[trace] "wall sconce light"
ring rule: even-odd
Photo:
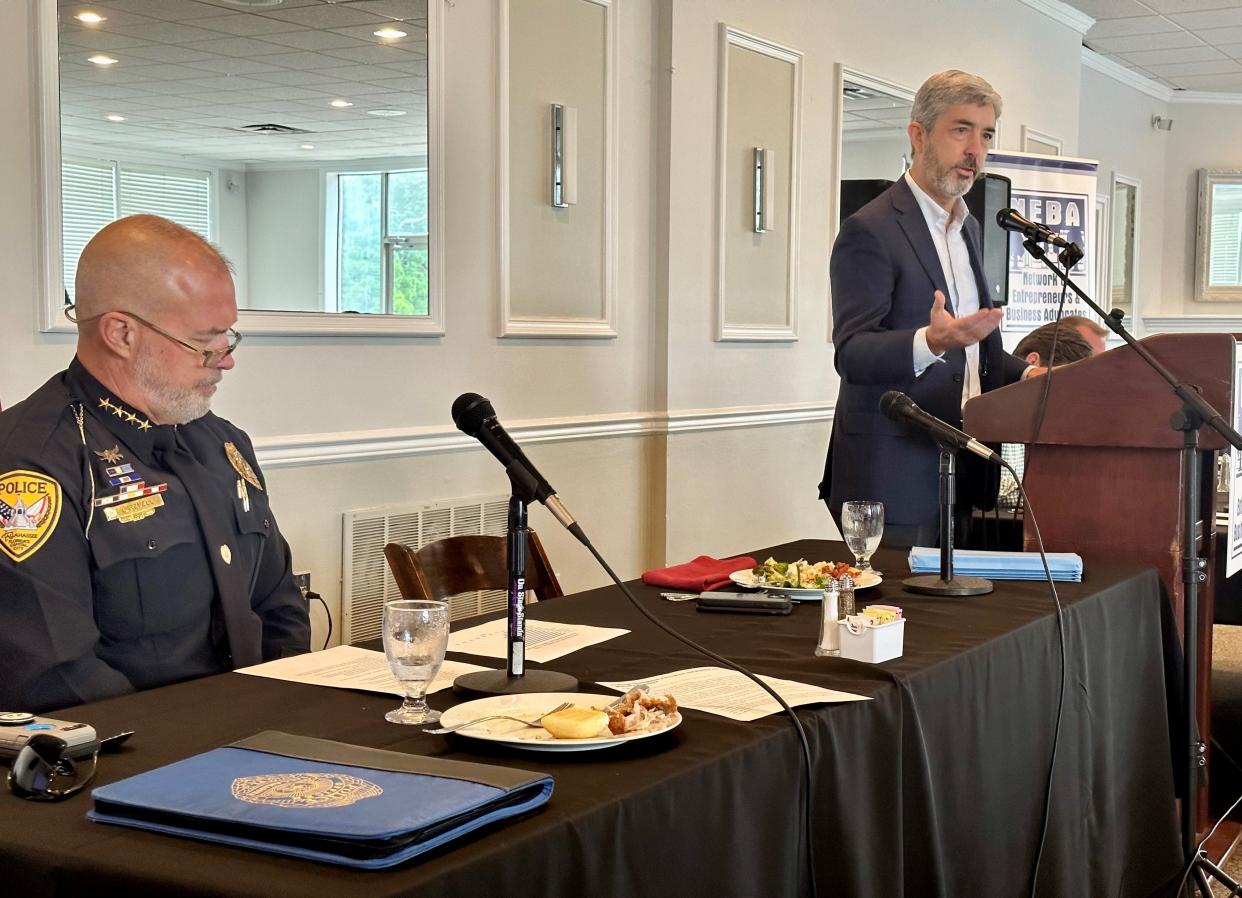
[[[552,136],[552,185],[551,206],[565,208],[577,202],[577,134],[578,110],[574,107],[551,104]]]
[[[1154,130],[1171,131],[1174,123],[1173,119],[1160,116],[1161,115],[1153,115],[1152,120],[1152,126]]]
[[[753,229],[755,233],[763,233],[773,230],[775,224],[774,155],[772,150],[756,146],[753,151],[753,174],[754,216]]]

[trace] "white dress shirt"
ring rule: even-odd
[[[980,301],[977,282],[971,264],[963,227],[969,213],[963,198],[957,197],[951,215],[920,187],[907,171],[904,177],[922,212],[938,255],[948,290],[947,299],[951,305],[954,316],[959,318],[969,316],[980,309]],[[981,393],[979,366],[979,344],[966,347],[966,369],[963,381],[962,404]],[[914,373],[918,377],[930,364],[943,363],[943,354],[933,354],[927,344],[926,326],[916,331],[913,342]],[[929,311],[932,299],[929,295]]]

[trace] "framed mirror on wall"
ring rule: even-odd
[[[40,125],[45,252],[42,329],[73,330],[65,315],[79,253],[92,234],[114,219],[138,212],[172,218],[216,244],[234,265],[241,331],[263,334],[439,335],[444,332],[442,220],[443,216],[439,2],[432,0],[102,0],[37,0],[40,68]]]
[[[1194,298],[1199,301],[1242,301],[1242,170],[1222,169],[1200,169],[1199,173],[1198,214],[1196,240],[1196,277]]]
[[[1132,321],[1137,319],[1135,307],[1139,228],[1139,192],[1141,184],[1139,180],[1114,172],[1112,177],[1111,206],[1111,217],[1107,255],[1100,254],[1099,258],[1108,259],[1109,283],[1108,299],[1112,307],[1121,308]]]
[[[907,133],[914,91],[897,84],[837,65],[837,80],[840,114],[835,162],[837,187],[833,219],[834,230],[847,217],[902,176],[909,166],[911,150]]]
[[[909,166],[911,150],[907,132],[915,90],[838,64],[836,68],[836,95],[839,99],[836,147],[832,159],[834,189],[830,201],[830,229],[826,251],[830,254],[842,221],[860,209],[901,177]],[[829,316],[827,337],[831,340],[831,316]]]

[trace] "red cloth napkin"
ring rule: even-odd
[[[642,575],[643,582],[649,585],[673,589],[701,591],[716,589],[731,584],[729,573],[743,569],[749,569],[755,567],[755,559],[745,556],[726,559],[718,559],[707,556],[700,556],[689,562],[661,569],[647,571]]]

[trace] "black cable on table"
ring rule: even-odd
[[[640,613],[659,628],[696,651],[744,675],[771,696],[789,715],[800,741],[804,764],[804,782],[805,786],[804,805],[807,868],[811,898],[817,895],[813,854],[812,819],[813,801],[812,778],[812,760],[809,742],[804,726],[793,710],[775,690],[746,668],[690,639],[660,620],[643,606],[575,523],[568,530],[585,545],[612,580]]]

